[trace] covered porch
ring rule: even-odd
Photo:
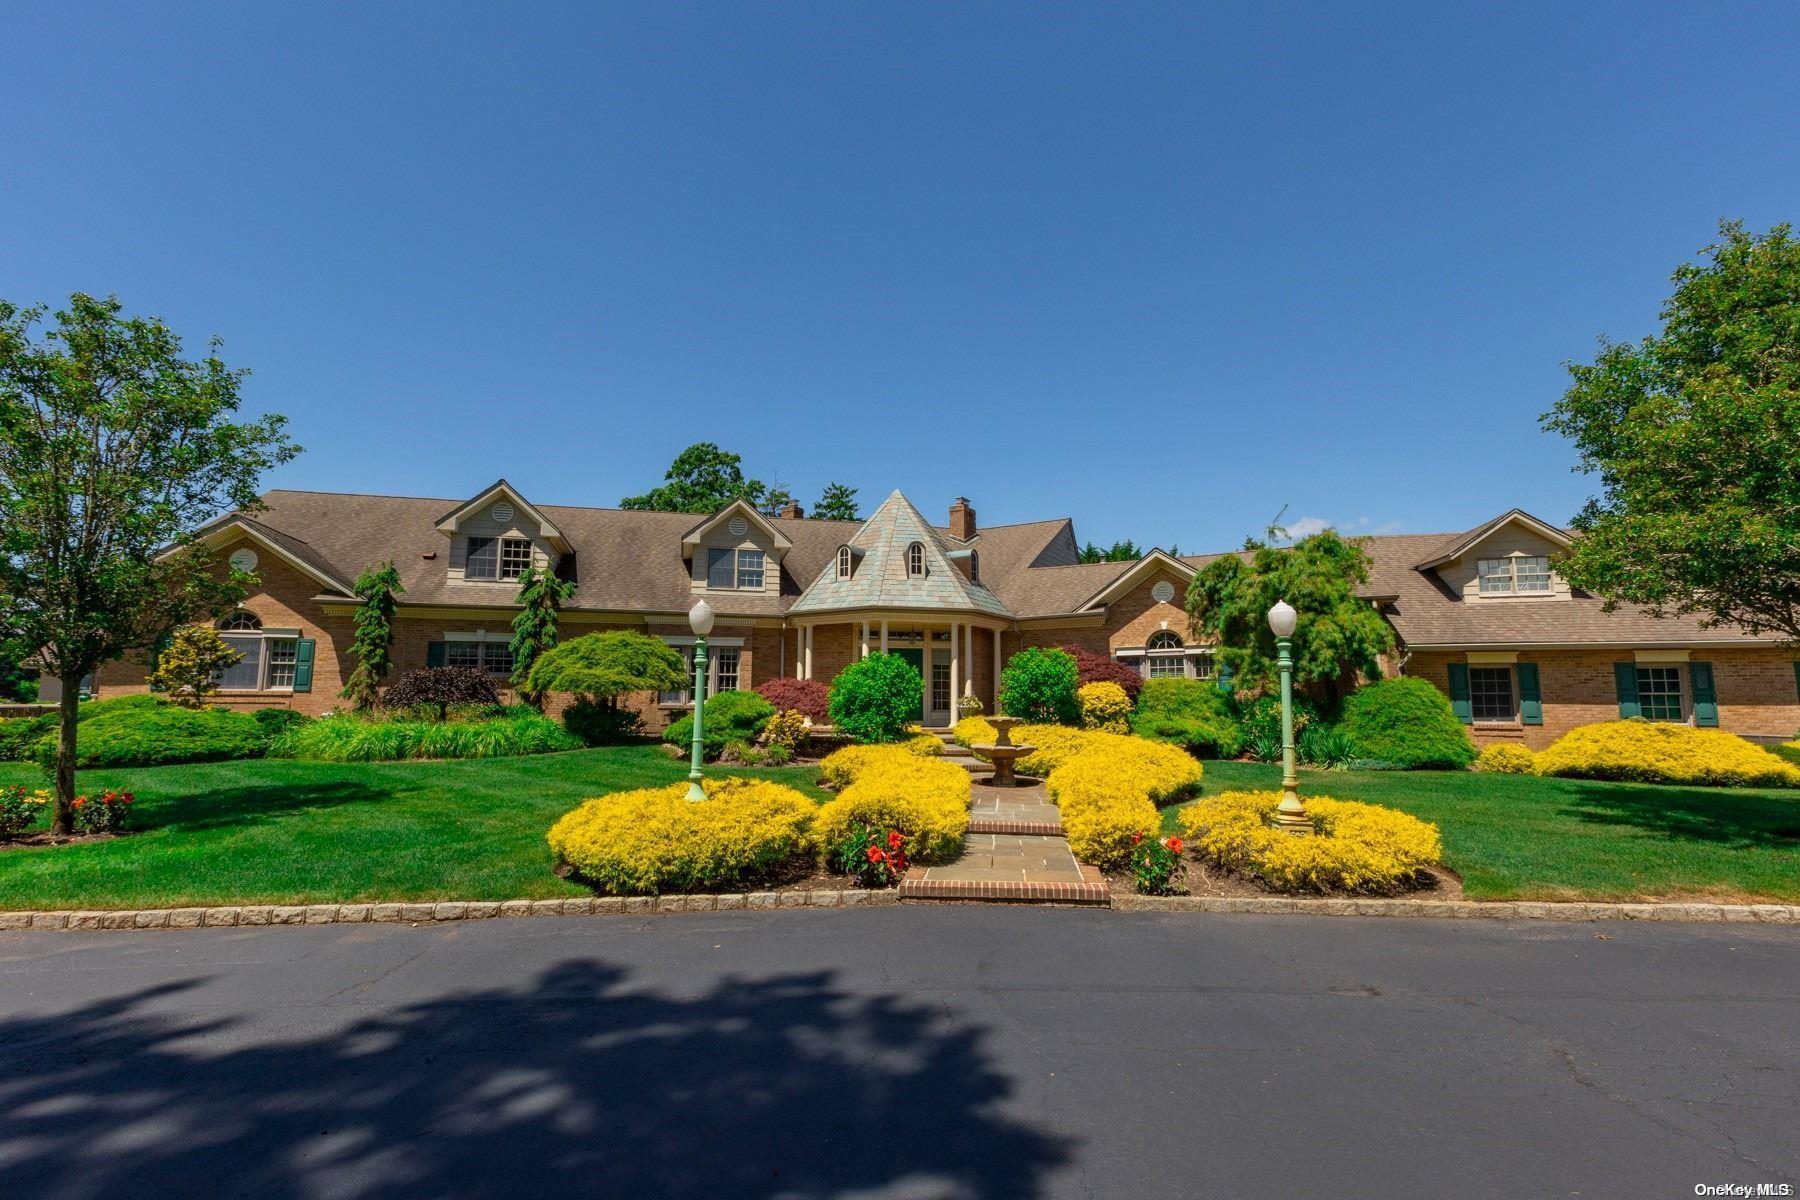
[[[873,653],[894,653],[917,669],[924,684],[920,720],[926,728],[943,729],[955,724],[957,698],[976,696],[990,713],[997,708],[997,663],[1004,663],[1003,637],[1007,623],[995,618],[975,617],[967,613],[931,614],[909,611],[792,618],[783,634],[783,674],[828,682],[851,662]]]

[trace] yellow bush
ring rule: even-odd
[[[1572,730],[1537,756],[1537,772],[1542,775],[1712,786],[1800,786],[1800,769],[1762,748],[1721,730],[1633,719],[1583,726]]]
[[[1483,748],[1476,761],[1477,769],[1484,772],[1503,774],[1534,774],[1536,770],[1536,757],[1528,748],[1510,743],[1498,743]]]
[[[864,757],[840,795],[819,808],[814,827],[816,844],[826,856],[849,835],[852,824],[861,823],[880,831],[899,830],[906,838],[906,853],[912,861],[925,864],[952,860],[961,852],[971,799],[970,773],[955,764],[916,756],[896,747],[856,747],[864,750],[885,749],[886,755]]]
[[[778,712],[769,718],[758,738],[759,744],[765,746],[780,746],[790,751],[796,750],[809,737],[806,717],[797,710],[789,709]]]
[[[1082,726],[1086,729],[1121,734],[1129,734],[1129,720],[1133,707],[1131,699],[1120,684],[1108,681],[1100,681],[1083,685],[1078,689],[1077,694],[1081,709]]]
[[[1122,775],[1119,761],[1104,753],[1078,756],[1053,771],[1046,783],[1052,800],[1058,805],[1062,827],[1076,858],[1104,869],[1121,870],[1128,866],[1133,845],[1140,835],[1151,835],[1159,828],[1160,816],[1149,794],[1150,776],[1129,770]]]
[[[820,762],[822,781],[829,787],[842,788],[855,781],[858,776],[875,764],[892,762],[907,763],[918,758],[901,744],[882,744],[878,745],[852,745],[833,752]]]
[[[1254,878],[1277,891],[1390,893],[1402,890],[1423,870],[1441,861],[1441,841],[1437,828],[1406,813],[1373,805],[1312,796],[1304,802],[1317,831],[1310,837],[1296,837],[1271,825],[1281,794],[1270,792],[1227,792],[1184,808],[1179,817],[1192,849],[1199,857]]]
[[[757,879],[810,846],[810,832],[817,809],[810,799],[794,789],[762,780],[731,779],[705,782],[706,801],[688,802],[685,783],[618,793],[590,799],[558,820],[547,835],[557,859],[605,892],[628,894],[713,890]]]
[[[1032,754],[1016,761],[1017,770],[1026,775],[1041,778],[1047,777],[1055,768],[1068,761],[1090,744],[1090,739],[1111,736],[1067,726],[1048,724],[1026,724],[1013,728],[1010,739],[1016,744],[1036,747]]]
[[[994,727],[982,716],[974,715],[961,718],[953,727],[953,740],[958,744],[966,747],[976,744],[992,744],[997,736]]]
[[[943,745],[940,739],[934,735],[927,733],[912,737],[900,744],[910,754],[921,757],[936,757],[942,755]]]

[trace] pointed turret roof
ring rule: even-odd
[[[791,614],[804,614],[853,609],[909,609],[977,612],[1008,619],[1012,612],[985,586],[966,577],[950,559],[972,553],[969,547],[953,547],[944,535],[932,527],[904,495],[896,489],[846,543],[858,555],[851,578],[838,579],[835,554],[790,609]],[[907,550],[914,542],[922,546],[925,570],[922,576],[907,574]],[[979,537],[971,545],[978,554]]]

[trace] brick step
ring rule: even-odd
[[[1014,818],[977,816],[971,818],[968,827],[970,833],[1008,834],[1026,836],[1062,836],[1064,832],[1059,820],[1038,821],[1022,820]]]
[[[1080,883],[1040,883],[1005,881],[938,880],[908,878],[900,883],[898,891],[901,902],[968,902],[973,901],[1081,905],[1110,907],[1110,891],[1103,880],[1090,879]]]

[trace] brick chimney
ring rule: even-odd
[[[949,534],[954,539],[967,542],[977,535],[976,513],[965,497],[957,497],[951,506],[949,512]]]
[[[780,520],[803,520],[805,515],[803,507],[796,501],[791,500],[781,509],[778,515]]]

